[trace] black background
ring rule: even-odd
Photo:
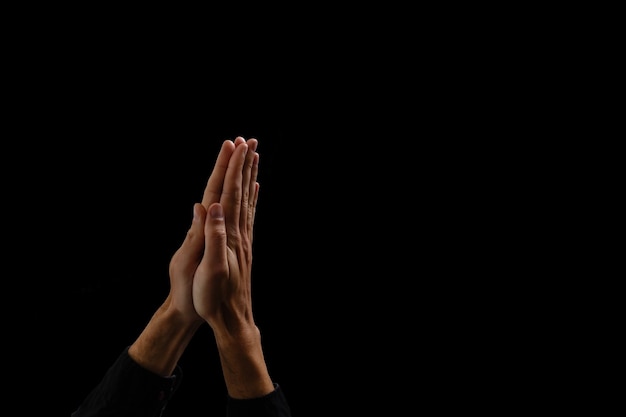
[[[401,90],[387,74],[369,84],[359,74],[360,66],[339,65],[321,80],[307,70],[283,73],[268,81],[253,65],[236,62],[226,68],[227,79],[211,73],[209,64],[196,67],[177,60],[178,71],[158,67],[152,58],[112,55],[105,59],[121,67],[114,75],[99,66],[70,72],[68,64],[55,71],[33,72],[14,108],[20,130],[13,134],[17,146],[4,154],[19,182],[7,181],[8,206],[21,221],[13,246],[19,257],[12,260],[28,270],[43,298],[33,321],[42,324],[46,342],[40,341],[39,328],[30,335],[44,350],[48,342],[64,354],[60,363],[41,356],[39,372],[61,378],[68,413],[74,410],[126,345],[131,344],[168,292],[168,262],[185,235],[191,220],[193,203],[199,201],[222,142],[240,135],[259,139],[261,189],[256,224],[253,286],[254,308],[272,378],[284,388],[295,415],[325,415],[329,409],[347,413],[355,408],[390,410],[389,396],[413,393],[417,386],[430,398],[443,394],[448,360],[433,360],[458,345],[442,342],[452,330],[434,324],[448,317],[451,292],[459,291],[449,271],[462,263],[446,259],[454,222],[461,203],[443,204],[455,190],[437,185],[449,175],[447,158],[456,150],[419,106],[398,105],[393,94]],[[180,361],[185,377],[165,415],[187,417],[224,414],[226,394],[217,355],[208,327],[200,329]],[[418,382],[400,385],[389,383],[398,375],[421,376]]]
[[[28,308],[19,311],[19,340],[29,341],[26,378],[25,387],[71,413],[125,347],[132,343],[168,292],[167,264],[189,228],[193,203],[199,201],[222,142],[240,135],[259,139],[261,189],[256,223],[253,286],[254,307],[271,376],[284,390],[296,416],[348,415],[356,409],[390,415],[395,405],[414,398],[450,407],[444,396],[472,376],[458,371],[470,344],[476,328],[457,313],[472,282],[464,272],[476,261],[467,256],[477,224],[470,215],[481,185],[468,175],[476,161],[467,158],[479,134],[465,113],[471,97],[459,90],[460,63],[443,60],[451,51],[435,46],[436,33],[423,33],[417,46],[411,25],[394,20],[369,20],[338,12],[307,21],[308,12],[275,25],[268,21],[228,19],[197,20],[160,10],[159,17],[120,14],[108,20],[87,12],[69,25],[57,20],[38,30],[25,26],[13,34],[6,86],[10,93],[4,115],[10,125],[3,146],[6,264],[14,268]],[[185,417],[223,415],[226,395],[217,355],[208,327],[201,328],[180,361],[185,377],[165,415]]]
[[[193,203],[199,201],[223,139],[240,135],[259,139],[261,189],[256,220],[253,295],[257,323],[262,332],[265,354],[272,378],[284,388],[295,415],[323,415],[330,407],[341,412],[363,406],[364,395],[377,400],[367,407],[389,408],[384,397],[391,390],[413,390],[412,385],[391,388],[387,381],[389,374],[404,373],[435,349],[449,349],[429,335],[443,333],[432,324],[449,312],[434,304],[436,280],[453,287],[444,261],[435,270],[428,267],[442,242],[423,240],[431,221],[418,217],[425,211],[414,211],[411,194],[419,195],[427,181],[396,180],[391,173],[400,171],[413,144],[383,137],[372,143],[372,132],[297,113],[290,117],[265,118],[250,110],[238,113],[241,119],[196,111],[194,119],[164,103],[163,109],[122,121],[94,116],[73,139],[85,145],[72,144],[55,164],[57,168],[42,180],[56,184],[48,187],[46,236],[50,237],[51,276],[69,285],[67,303],[60,308],[69,312],[66,323],[68,361],[63,371],[68,377],[69,409],[75,408],[119,354],[136,337],[168,293],[168,262],[190,226]],[[181,360],[185,380],[169,406],[166,415],[186,417],[224,414],[225,388],[211,332],[206,326],[199,330]],[[443,366],[421,361],[422,376],[428,366]],[[429,389],[439,390],[431,379]]]
[[[380,334],[395,303],[386,298],[390,282],[400,278],[398,253],[408,250],[395,234],[411,236],[410,224],[401,217],[412,207],[404,193],[418,192],[396,180],[389,181],[390,169],[403,169],[401,161],[412,152],[409,141],[375,134],[376,119],[354,104],[360,100],[341,101],[341,94],[325,98],[323,89],[305,84],[294,91],[284,84],[280,90],[241,87],[229,95],[222,92],[219,99],[203,88],[196,92],[190,84],[182,93],[160,96],[144,85],[131,99],[124,89],[90,85],[83,98],[68,106],[71,111],[50,123],[56,139],[37,150],[43,158],[49,158],[50,170],[42,173],[47,206],[46,236],[54,236],[50,253],[54,274],[70,284],[67,294],[68,363],[63,372],[68,375],[69,409],[75,408],[124,348],[134,340],[168,292],[168,262],[185,235],[191,220],[193,202],[199,201],[222,141],[239,135],[259,139],[261,189],[256,222],[253,296],[256,319],[262,333],[266,358],[272,378],[284,388],[295,415],[326,411],[337,394],[343,398],[336,408],[349,407],[369,391],[380,392],[378,381],[385,362],[380,362],[387,336]],[[185,381],[167,409],[168,416],[224,415],[225,391],[217,354],[208,327],[200,329],[181,360]],[[393,326],[402,318],[394,317]]]
[[[222,141],[240,134],[259,138],[262,169],[260,176],[261,191],[255,240],[254,302],[258,324],[262,330],[267,360],[273,378],[284,386],[289,396],[289,376],[300,373],[287,358],[300,356],[302,348],[307,345],[307,321],[302,320],[302,300],[313,294],[317,284],[305,250],[294,248],[304,242],[293,233],[297,208],[307,202],[289,191],[290,198],[279,197],[281,188],[291,187],[293,171],[287,175],[289,153],[278,149],[289,144],[261,126],[250,130],[242,124],[234,135],[216,134],[208,129],[203,138],[162,138],[160,143],[143,146],[129,143],[126,148],[119,142],[100,153],[101,160],[73,168],[74,172],[65,179],[67,217],[61,231],[72,244],[66,247],[68,261],[64,273],[72,279],[70,310],[71,383],[71,407],[75,407],[102,375],[123,347],[131,343],[166,295],[169,283],[167,272],[169,259],[183,239],[191,220],[191,205],[202,197],[203,189]],[[213,411],[223,415],[225,392],[216,350],[208,327],[202,327],[181,359],[185,381],[167,410],[170,415],[205,415]],[[308,264],[305,275],[296,265]],[[305,233],[311,233],[310,225],[300,225]],[[297,404],[297,391],[292,389],[291,395]],[[71,182],[76,188],[67,188]]]
[[[255,87],[256,79],[218,97],[187,82],[181,90],[161,95],[158,83],[135,77],[103,85],[89,81],[83,92],[71,91],[72,102],[46,122],[56,138],[40,146],[37,151],[50,168],[41,172],[46,206],[45,236],[51,236],[49,255],[53,266],[51,274],[68,284],[66,309],[68,363],[63,371],[68,377],[69,409],[74,409],[101,377],[124,347],[131,344],[168,292],[168,263],[190,225],[193,203],[199,201],[222,142],[240,135],[259,139],[261,189],[256,224],[253,296],[256,319],[262,333],[266,358],[272,378],[283,387],[296,416],[328,408],[328,401],[310,399],[340,391],[346,408],[352,395],[360,399],[364,391],[344,390],[381,366],[374,363],[362,367],[362,355],[374,347],[379,306],[387,303],[376,288],[394,266],[384,255],[395,243],[385,238],[378,249],[373,237],[383,235],[393,220],[374,206],[385,197],[386,142],[396,142],[385,137],[377,144],[363,134],[373,122],[352,113],[356,108],[343,107],[339,94],[327,100],[322,89],[304,84],[295,91],[284,85],[279,89]],[[171,416],[224,415],[226,394],[215,345],[208,327],[202,327],[181,359],[185,380],[166,411]]]

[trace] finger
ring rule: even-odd
[[[234,140],[235,147],[243,143],[246,143],[245,139],[243,137],[239,136]]]
[[[220,202],[223,208],[226,226],[229,238],[237,236],[240,229],[240,220],[242,193],[242,185],[243,167],[246,160],[246,155],[248,151],[248,146],[245,142],[237,146],[230,159],[227,171],[224,180],[224,184],[221,195]]]
[[[206,216],[206,212],[204,208],[201,204],[197,203],[193,205],[193,220],[184,240],[172,259],[171,270],[191,276],[199,264],[203,253],[205,239],[204,238],[204,225]]]
[[[206,210],[213,202],[219,202],[225,177],[228,167],[230,159],[236,147],[234,142],[230,140],[225,140],[222,145],[212,172],[207,182],[202,199],[202,204]]]
[[[258,146],[258,140],[255,138],[251,138],[246,141],[246,142],[250,150],[255,151],[257,150]]]
[[[225,220],[223,207],[218,203],[214,203],[209,206],[204,226],[205,246],[204,254],[202,261],[206,266],[211,276],[216,276],[227,277],[229,272],[227,257],[227,238]]]
[[[240,219],[240,227],[243,233],[248,233],[249,207],[250,201],[250,197],[254,195],[251,191],[250,183],[252,176],[252,171],[256,155],[255,151],[258,145],[258,141],[253,138],[247,141],[248,146],[248,150],[242,172],[242,193]],[[255,179],[252,181],[256,181],[256,177]]]
[[[257,180],[259,163],[260,156],[257,152],[253,161],[252,171],[252,175],[250,183],[251,188],[250,193],[251,196],[249,200],[248,218],[247,223],[247,232],[251,242],[252,242],[254,221],[255,220],[256,210],[260,185]]]

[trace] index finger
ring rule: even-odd
[[[221,195],[225,177],[229,162],[235,148],[234,142],[230,140],[225,140],[222,145],[214,166],[213,170],[207,182],[203,195],[202,204],[206,209],[215,202],[219,202]]]

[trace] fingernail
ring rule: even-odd
[[[219,204],[215,204],[211,206],[210,211],[210,215],[211,217],[216,219],[221,218],[223,218],[223,210],[221,205]]]

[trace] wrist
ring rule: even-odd
[[[181,326],[191,328],[197,328],[205,322],[203,318],[199,316],[193,307],[193,304],[186,301],[182,303],[183,307],[179,306],[180,302],[177,303],[175,297],[170,293],[155,314],[162,315],[168,320],[171,320]]]
[[[218,326],[213,325],[212,328],[217,345],[219,349],[230,350],[254,350],[256,347],[261,345],[261,333],[256,325],[252,324],[253,325],[239,326],[228,325]]]
[[[233,335],[229,333],[216,334],[217,346],[228,393],[230,397],[240,399],[257,398],[268,394],[274,390],[274,386],[269,374],[264,357],[259,330],[255,328],[254,334],[243,335],[241,334]]]
[[[168,308],[169,304],[166,302],[156,311],[142,332],[130,347],[128,352],[132,359],[143,367],[157,374],[164,376],[170,375],[191,339],[202,322],[188,320],[175,309]]]

